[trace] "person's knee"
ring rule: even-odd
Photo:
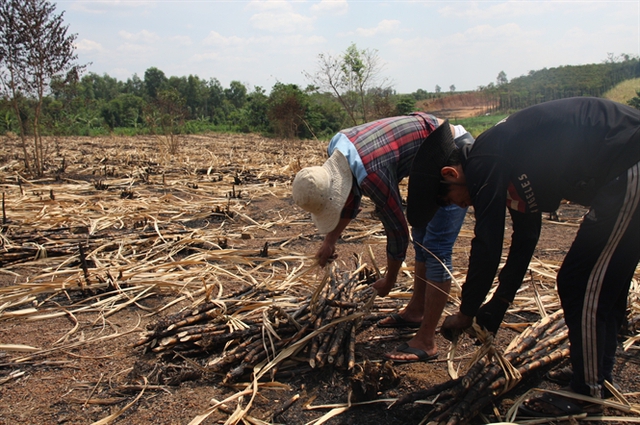
[[[450,281],[453,271],[451,260],[443,259],[441,263],[439,260],[432,257],[425,262],[426,270],[426,278],[428,281],[441,282],[446,281]]]

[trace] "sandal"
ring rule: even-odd
[[[423,350],[409,346],[408,343],[405,342],[396,347],[395,351],[391,353],[386,354],[385,357],[395,363],[404,363],[425,362],[429,362],[438,358],[438,353],[431,355],[427,354],[427,352]],[[401,353],[411,354],[416,356],[415,358],[403,359],[398,359],[393,357],[394,352]]]
[[[420,328],[421,322],[412,322],[405,319],[398,313],[393,313],[388,316],[377,323],[378,328],[408,328],[415,329]]]

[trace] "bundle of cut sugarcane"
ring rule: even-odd
[[[623,343],[623,347],[625,351],[630,350],[636,350],[640,348],[640,279],[636,277],[631,281],[627,301],[627,312],[626,323],[623,324],[623,333],[625,336]]]
[[[481,357],[474,361],[464,376],[435,386],[429,389],[405,395],[393,405],[398,406],[438,395],[423,423],[455,425],[467,423],[481,412],[483,408],[514,387],[526,375],[537,369],[558,363],[569,355],[568,332],[560,310],[528,328],[511,342],[504,355],[499,354],[492,347],[491,336],[484,333],[482,329],[476,328],[477,336],[485,342],[480,351]]]
[[[157,353],[179,353],[181,357],[200,357],[204,368],[209,372],[225,375],[225,382],[232,382],[243,376],[263,361],[275,358],[280,351],[306,338],[306,342],[298,350],[311,368],[319,368],[329,364],[341,368],[352,369],[355,363],[355,343],[356,331],[361,320],[366,302],[374,295],[367,282],[370,273],[364,272],[365,267],[360,267],[354,272],[340,275],[335,267],[331,267],[315,293],[307,298],[287,298],[281,293],[253,290],[235,294],[225,299],[207,302],[198,307],[162,319],[148,326],[148,330],[135,345]]]

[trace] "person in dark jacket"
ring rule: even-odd
[[[569,333],[571,361],[573,372],[570,388],[577,393],[602,398],[604,380],[611,382],[619,329],[624,318],[629,287],[640,256],[640,111],[605,99],[580,97],[547,102],[530,107],[513,114],[480,135],[472,147],[460,152],[460,159],[444,165],[424,152],[418,152],[410,175],[408,201],[408,220],[412,225],[421,226],[428,222],[439,205],[455,204],[464,207],[473,206],[476,221],[467,276],[458,313],[446,318],[441,328],[443,334],[468,328],[475,318],[499,323],[517,288],[499,286],[500,299],[482,305],[494,279],[501,258],[506,205],[514,218],[514,234],[509,256],[521,259],[510,273],[524,276],[533,251],[529,243],[515,243],[519,233],[538,234],[542,212],[556,211],[562,199],[590,207],[582,223],[557,275],[557,288]],[[454,149],[450,135],[446,135],[450,149]],[[541,403],[532,403],[533,408],[541,408]]]

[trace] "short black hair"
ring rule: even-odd
[[[441,180],[436,196],[436,202],[440,207],[449,205],[444,201],[451,189],[451,184],[443,180]],[[459,149],[454,149],[449,156],[446,161],[443,167],[450,166],[454,166],[458,165],[462,163],[462,155]]]

